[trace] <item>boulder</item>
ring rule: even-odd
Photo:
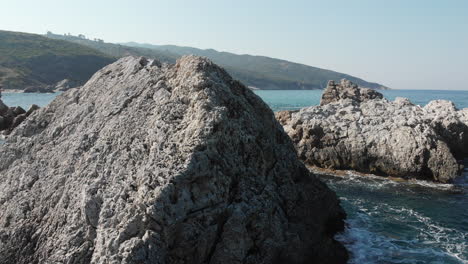
[[[346,263],[347,251],[333,238],[336,232],[343,229],[344,213],[335,194],[298,160],[293,145],[266,104],[255,94],[207,59],[186,55],[174,65],[164,65],[142,58],[123,58],[99,71],[80,89],[74,89],[60,95],[46,107],[27,118],[9,137],[0,154],[0,263],[296,263]]]
[[[450,182],[460,174],[462,168],[459,161],[468,156],[468,132],[465,112],[457,110],[450,101],[433,101],[424,108],[413,104],[406,98],[398,98],[392,102],[385,99],[376,91],[369,93],[347,81],[342,81],[340,85],[330,84],[324,92],[321,105],[305,108],[297,112],[280,112],[275,115],[294,142],[300,159],[309,165],[332,169],[351,169],[362,172],[386,176],[394,176],[406,178],[412,178],[442,182]]]
[[[26,112],[22,107],[18,106],[14,107],[11,108],[11,109],[14,116],[16,116],[21,115],[26,113]]]
[[[37,105],[36,104],[32,104],[26,113],[26,116],[30,116],[33,112],[41,108]]]

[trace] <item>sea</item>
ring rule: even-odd
[[[464,174],[452,184],[438,184],[421,181],[397,181],[372,175],[363,175],[350,171],[334,175],[320,175],[321,179],[337,193],[347,214],[346,230],[335,237],[349,249],[351,256],[350,263],[360,264],[365,263],[387,264],[396,263],[419,264],[468,264],[468,169],[465,169]],[[274,111],[298,109],[319,104],[322,91],[318,90],[254,90]],[[432,100],[443,99],[453,101],[458,108],[468,108],[468,91],[400,90],[386,90],[381,91],[387,99],[392,100],[396,97],[406,97],[416,104],[423,106]],[[2,98],[5,104],[12,106],[19,105],[26,109],[33,103],[44,107],[58,94],[36,94],[4,93]]]

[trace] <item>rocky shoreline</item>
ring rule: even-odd
[[[296,111],[284,111],[276,113],[277,118],[293,141],[300,158],[308,165],[332,169],[348,169],[385,176],[393,176],[405,178],[413,178],[441,182],[450,182],[459,175],[463,167],[461,160],[468,156],[468,109],[457,110],[452,102],[441,100],[432,101],[424,107],[415,105],[405,98],[398,98],[392,102],[385,99],[378,91],[360,88],[345,79],[338,84],[330,82],[323,94],[321,104]]]

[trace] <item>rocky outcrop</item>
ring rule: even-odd
[[[28,86],[24,88],[23,93],[53,93],[54,91],[54,86],[50,85],[31,85],[33,86]]]
[[[78,87],[81,85],[79,81],[76,81],[68,79],[64,79],[56,84],[54,88],[54,91],[58,92],[61,91],[61,92],[66,91],[72,88]]]
[[[4,134],[8,134],[23,121],[36,110],[39,108],[37,105],[32,105],[28,111],[26,111],[22,108],[18,106],[16,107],[7,107],[0,98],[0,131]]]
[[[80,86],[80,82],[67,79],[58,82],[54,85],[34,85],[28,86],[23,89],[23,93],[47,93],[62,92],[70,90],[71,88],[75,88]]]
[[[0,153],[0,263],[346,263],[346,249],[333,239],[335,232],[342,229],[344,213],[335,194],[306,169],[297,158],[293,145],[266,104],[242,84],[232,79],[225,71],[206,59],[188,56],[169,66],[145,59],[125,58],[100,70],[80,89],[73,89],[60,95],[46,107],[35,113],[11,134]]]
[[[449,182],[459,175],[461,168],[458,161],[468,156],[468,126],[467,109],[458,111],[451,102],[439,100],[422,107],[412,104],[408,99],[398,98],[392,102],[385,99],[379,92],[363,90],[345,80],[339,85],[331,83],[324,92],[321,105],[302,109],[295,112],[286,111],[277,113],[277,118],[283,125],[285,130],[293,140],[300,158],[309,165],[333,169],[351,169],[363,172],[407,178],[413,178],[443,182]]]
[[[333,81],[329,81],[327,86],[322,95],[320,103],[321,106],[334,102],[338,102],[342,99],[350,99],[356,102],[360,102],[365,101],[369,99],[382,99],[383,95],[375,90],[367,88],[359,88],[357,84],[355,84],[348,80],[344,79],[338,84]]]

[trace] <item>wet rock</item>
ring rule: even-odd
[[[468,155],[468,132],[465,112],[457,110],[451,101],[433,101],[423,108],[415,105],[405,98],[398,98],[393,102],[388,101],[375,91],[369,93],[347,81],[342,81],[339,86],[331,82],[324,92],[321,105],[302,109],[298,112],[292,113],[279,112],[275,115],[294,142],[300,158],[309,165],[333,169],[349,169],[376,174],[436,181],[441,182],[449,182],[459,175],[461,168],[459,161]]]
[[[60,95],[46,107],[27,118],[11,135],[0,154],[0,263],[346,263],[346,249],[332,238],[343,226],[344,213],[335,194],[306,169],[297,158],[293,145],[266,104],[245,86],[231,78],[225,71],[206,59],[188,55],[171,66],[134,58],[124,58],[100,70],[80,89],[74,89]]]

